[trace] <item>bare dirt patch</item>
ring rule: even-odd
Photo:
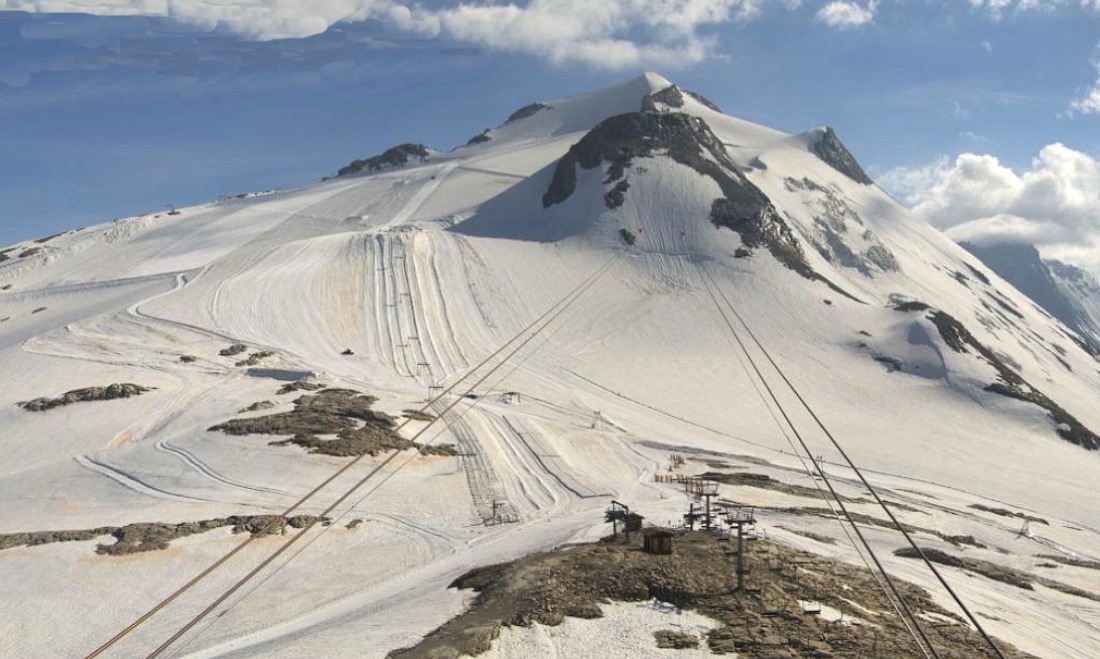
[[[230,420],[209,429],[232,435],[283,435],[291,438],[272,442],[277,446],[297,445],[313,453],[340,456],[375,455],[382,452],[420,449],[424,454],[454,455],[454,447],[446,445],[424,447],[399,435],[396,431],[393,417],[371,408],[378,398],[347,389],[330,388],[301,396],[294,401],[294,409],[287,412]]]
[[[452,588],[474,589],[478,594],[470,608],[412,647],[390,653],[391,657],[434,658],[481,654],[488,649],[502,626],[558,625],[567,617],[601,618],[600,604],[615,601],[643,601],[655,598],[710,617],[722,624],[708,635],[707,646],[717,654],[734,653],[744,658],[859,656],[900,657],[918,654],[912,640],[867,572],[842,563],[761,540],[747,544],[748,590],[736,591],[736,577],[728,555],[730,544],[705,533],[681,533],[675,537],[673,555],[653,555],[642,552],[640,539],[602,541],[524,557],[513,562],[473,570],[451,584]],[[922,588],[901,581],[897,584],[916,613],[929,613],[957,623],[933,626],[927,631],[944,659],[967,659],[993,656],[977,634],[952,614],[936,605]],[[848,622],[826,620],[800,604],[811,598],[843,613]],[[999,645],[1009,658],[1028,657],[1002,641]]]
[[[267,534],[283,533],[287,527],[298,529],[303,528],[317,520],[315,516],[301,515],[284,518],[274,515],[235,515],[223,518],[173,524],[159,523],[135,523],[120,527],[106,526],[92,529],[31,532],[0,535],[0,550],[23,546],[37,546],[59,542],[87,541],[106,536],[112,536],[116,541],[111,544],[97,544],[95,552],[102,555],[122,555],[167,549],[173,540],[229,526],[234,533],[246,532],[256,536],[274,522],[278,521]]]
[[[80,402],[113,400],[141,395],[154,389],[130,383],[116,383],[103,387],[99,386],[78,389],[69,391],[56,398],[41,397],[19,405],[25,410],[35,412],[40,412]]]

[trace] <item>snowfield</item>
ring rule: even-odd
[[[167,657],[378,657],[412,643],[462,610],[472,595],[445,587],[470,568],[601,536],[609,500],[624,501],[657,525],[678,519],[689,501],[678,484],[655,482],[674,452],[689,457],[686,474],[707,471],[703,459],[721,460],[787,483],[813,487],[710,296],[712,278],[884,496],[912,507],[897,513],[903,522],[949,535],[971,535],[987,547],[959,550],[934,535],[920,535],[921,544],[1016,568],[1100,595],[1100,570],[1063,564],[1045,569],[1040,554],[1100,561],[1100,509],[1094,501],[1100,454],[1061,438],[1050,413],[1033,403],[984,390],[999,374],[973,347],[954,350],[928,314],[945,311],[1019,376],[1087,428],[1100,433],[1100,362],[1077,344],[1071,332],[971,256],[875,187],[858,183],[813,153],[817,132],[790,136],[723,115],[691,97],[663,110],[705,120],[743,176],[772,200],[813,270],[833,285],[801,276],[761,246],[738,258],[742,237],[708,219],[720,185],[663,153],[635,157],[625,172],[630,185],[619,208],[606,204],[608,165],[578,169],[569,199],[545,209],[542,200],[560,158],[592,128],[612,115],[638,111],[644,98],[671,84],[648,73],[629,83],[560,101],[486,133],[490,140],[385,171],[329,180],[310,187],[124,219],[13,247],[0,270],[0,384],[0,534],[203,520],[237,514],[279,513],[349,460],[268,443],[278,438],[207,431],[264,399],[285,412],[300,394],[275,391],[300,378],[375,395],[375,408],[398,417],[463,376],[606,263],[609,270],[561,316],[416,441],[458,446],[459,456],[400,454],[305,538],[172,648]],[[95,554],[97,540],[0,549],[0,656],[84,656],[242,540],[224,528],[175,540],[164,550],[112,557]],[[1100,657],[1100,603],[1038,585],[1027,591],[952,568],[942,569],[992,634],[1040,657]],[[286,539],[261,539],[117,645],[108,657],[147,654]],[[611,628],[646,638],[661,615],[623,604],[601,621],[568,620],[564,630],[509,630],[489,656],[578,655],[578,639],[603,638]],[[835,520],[761,509],[759,529],[775,540],[850,563],[859,561]],[[955,606],[920,563],[891,553],[905,543],[894,531],[869,526],[867,533],[890,572],[925,587],[950,611]],[[17,403],[119,381],[156,388],[142,396],[28,412]],[[786,390],[777,391],[843,493],[859,498],[865,491]],[[817,506],[818,500],[757,488],[722,485],[721,496],[760,507]],[[316,515],[389,455],[368,457],[298,511]],[[253,367],[218,353],[234,342],[275,354]],[[623,656],[613,637],[590,656]],[[1028,523],[987,509],[1007,509],[1045,520]],[[707,621],[686,615],[680,625],[703,630]],[[928,304],[932,310],[898,311],[905,301]],[[413,420],[401,432],[410,437],[427,423]],[[490,524],[496,503],[509,523]],[[796,531],[835,537],[828,545]],[[851,510],[882,516],[865,502]],[[464,387],[434,405],[441,411]]]

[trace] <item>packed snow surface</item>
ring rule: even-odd
[[[299,543],[171,649],[180,657],[373,657],[410,644],[461,611],[471,596],[445,587],[468,569],[600,535],[609,500],[625,501],[655,524],[676,520],[688,502],[679,486],[654,481],[673,453],[689,456],[689,472],[717,459],[791,484],[811,485],[715,303],[725,295],[878,489],[918,511],[898,511],[903,521],[951,535],[972,535],[987,547],[965,552],[1100,594],[1100,571],[1067,565],[1043,569],[1038,553],[1094,561],[1100,558],[1100,509],[1094,502],[1100,455],[1061,438],[1058,423],[1039,405],[987,391],[999,372],[973,348],[953,349],[925,312],[894,309],[917,301],[952,316],[998,359],[1087,428],[1100,431],[1100,363],[1057,321],[876,187],[856,182],[812,153],[805,139],[729,117],[686,95],[682,106],[661,108],[702,118],[745,178],[768,197],[820,280],[801,276],[760,247],[739,256],[740,236],[708,219],[719,185],[659,152],[634,158],[625,171],[630,186],[620,207],[607,206],[606,165],[578,172],[568,200],[547,210],[541,202],[558,160],[593,127],[611,115],[639,111],[643,97],[668,87],[668,80],[650,74],[622,85],[563,100],[488,132],[489,140],[375,174],[342,177],[304,188],[108,222],[9,250],[0,265],[0,442],[0,534],[280,512],[349,460],[268,443],[286,437],[232,436],[206,430],[228,419],[286,411],[302,392],[279,395],[276,390],[296,378],[373,394],[376,408],[398,417],[468,372],[605,263],[610,267],[583,296],[417,441],[456,445],[458,456],[399,456]],[[82,656],[241,541],[226,528],[174,540],[167,549],[124,556],[96,555],[98,539],[0,550],[0,656]],[[944,568],[991,633],[1041,657],[1100,656],[1100,603],[1038,586],[1032,592]],[[286,538],[260,540],[118,645],[111,656],[135,656],[152,650]],[[492,656],[529,656],[551,646],[562,656],[582,656],[576,642],[650,629],[668,615],[613,605],[604,621],[566,621],[564,630],[509,630]],[[760,528],[784,542],[843,561],[859,560],[834,521],[761,510]],[[28,412],[17,403],[119,381],[155,388],[142,396]],[[954,607],[919,563],[892,555],[904,540],[887,529],[867,529],[889,570],[929,589],[946,608]],[[866,494],[789,393],[778,394],[846,495]],[[820,501],[754,488],[723,486],[723,496],[762,506],[816,506]],[[387,456],[369,457],[298,511],[316,515]],[[975,505],[1043,518],[1042,524],[988,512]],[[257,366],[234,366],[260,350],[274,353]],[[838,544],[823,544],[795,531],[836,535]],[[223,358],[219,350],[244,343],[249,353]],[[239,410],[266,399],[274,409],[244,414]],[[410,437],[427,423],[412,420],[401,432]],[[959,551],[931,535],[920,542]],[[882,514],[869,504],[853,504],[858,513]],[[492,524],[495,505],[507,523]]]

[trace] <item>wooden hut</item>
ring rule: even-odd
[[[666,529],[650,529],[645,532],[644,539],[643,549],[646,553],[667,555],[673,553],[673,541],[674,533]]]

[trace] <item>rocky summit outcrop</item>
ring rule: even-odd
[[[566,201],[575,192],[578,167],[588,171],[604,163],[608,164],[604,186],[610,186],[604,200],[608,208],[620,207],[630,186],[627,176],[628,167],[635,158],[664,156],[714,180],[723,194],[712,202],[710,218],[714,225],[737,231],[745,248],[766,248],[777,260],[806,278],[823,281],[842,294],[848,295],[823,278],[810,267],[793,232],[766,194],[748,180],[727,154],[723,144],[702,118],[680,113],[645,112],[617,115],[603,121],[588,133],[559,160],[552,180],[542,199],[543,207],[548,208]],[[668,96],[662,102],[676,99]]]
[[[136,396],[153,390],[153,389],[130,383],[115,383],[105,387],[99,386],[83,388],[69,391],[56,398],[41,397],[20,404],[23,409],[34,412],[46,411],[58,407],[80,402],[93,401],[105,401]]]
[[[852,155],[839,139],[831,127],[826,127],[820,130],[818,140],[812,144],[812,151],[823,161],[838,171],[859,183],[872,186],[873,182],[866,174]]]
[[[374,172],[404,166],[408,164],[410,160],[415,159],[422,161],[430,155],[428,148],[422,144],[405,143],[393,147],[380,154],[364,159],[358,159],[338,170],[336,177],[348,176],[363,171]]]

